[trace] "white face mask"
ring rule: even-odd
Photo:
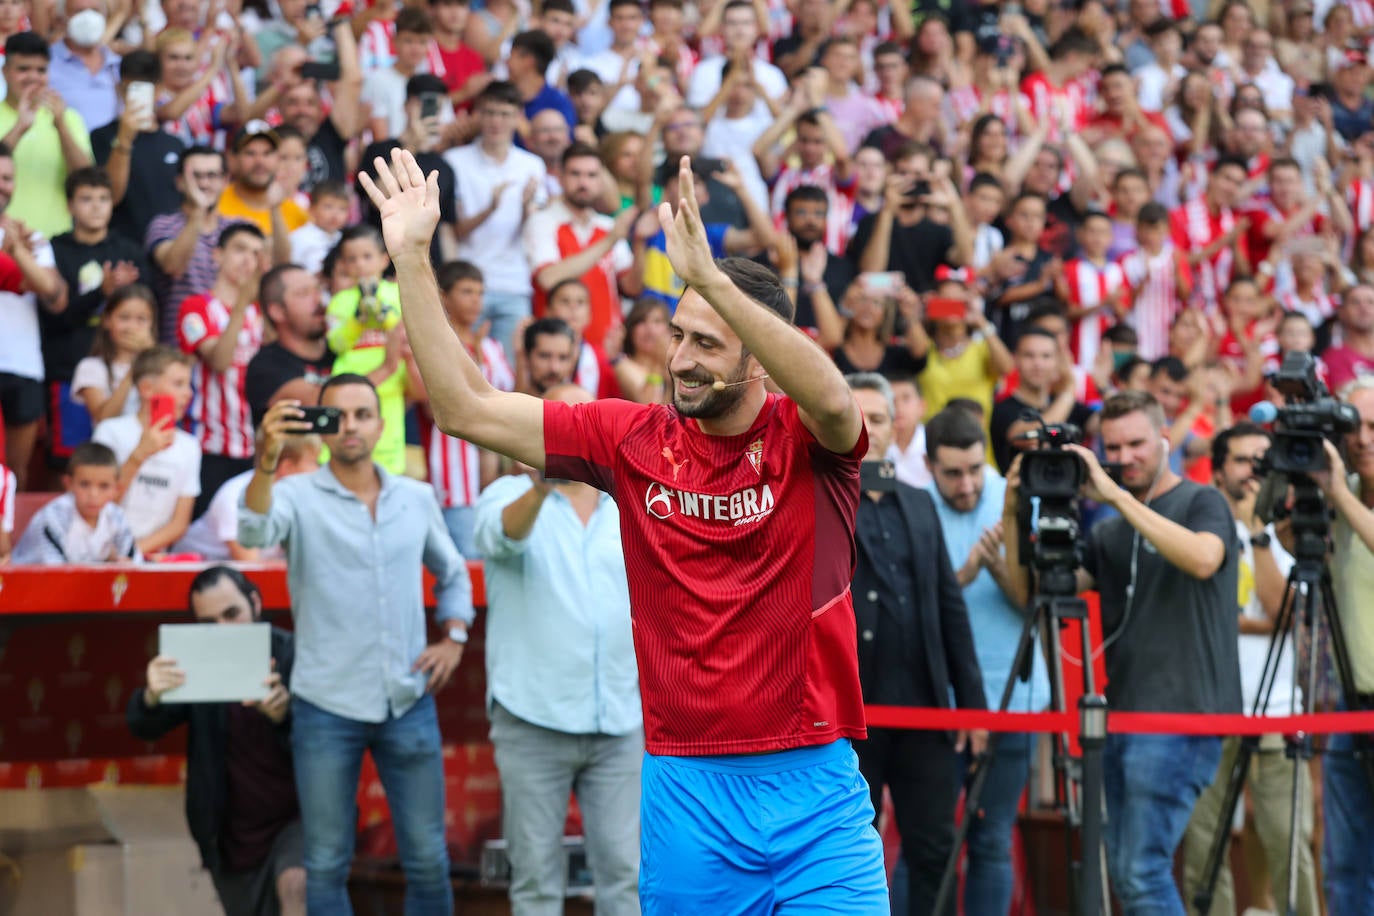
[[[67,36],[74,45],[87,48],[96,46],[104,34],[107,24],[105,16],[95,9],[89,9],[76,14],[69,19],[66,29]]]

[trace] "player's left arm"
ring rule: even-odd
[[[862,417],[848,385],[832,360],[804,334],[770,310],[750,300],[720,269],[714,260],[695,196],[689,157],[681,158],[679,185],[684,193],[675,218],[668,203],[661,204],[660,219],[664,229],[668,256],[678,276],[699,292],[732,329],[780,389],[798,405],[802,422],[826,449],[843,455],[855,447],[862,431]]]

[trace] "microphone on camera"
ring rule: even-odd
[[[1250,419],[1257,424],[1262,425],[1267,425],[1275,421],[1278,415],[1278,409],[1275,405],[1268,401],[1261,401],[1251,406],[1248,413]]]
[[[729,388],[748,384],[755,381],[766,379],[770,377],[766,372],[757,376],[750,377],[739,381],[731,382],[726,382],[721,378],[717,378],[712,384],[713,391],[722,392]]]

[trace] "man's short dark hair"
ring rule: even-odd
[[[247,600],[256,613],[261,604],[261,595],[257,586],[239,569],[224,565],[218,565],[204,569],[193,578],[188,593],[188,610],[194,613],[193,597],[213,587],[227,578]]]
[[[1058,338],[1054,333],[1046,329],[1037,326],[1030,325],[1023,326],[1016,338],[1013,349],[1018,351],[1022,341],[1034,338],[1038,338],[1047,339],[1054,343],[1057,349],[1059,343]]]
[[[724,6],[722,10],[722,17],[731,10],[744,8],[749,10],[752,14],[755,8],[751,0],[730,0]]]
[[[788,193],[784,201],[784,213],[789,211],[794,202],[813,203],[819,203],[825,205],[828,211],[829,197],[824,189],[814,185],[800,185]]]
[[[274,266],[264,274],[261,280],[259,294],[259,303],[265,313],[272,304],[284,304],[285,288],[285,276],[293,271],[306,271],[305,267],[292,263],[287,263]]]
[[[1005,187],[1001,179],[991,173],[983,172],[979,172],[973,176],[969,183],[968,191],[969,195],[985,187],[989,187],[994,188],[1001,193],[1005,194]]]
[[[447,85],[442,78],[430,73],[414,74],[406,82],[406,99],[418,98],[427,94],[448,95]]]
[[[896,42],[889,41],[881,43],[874,47],[872,54],[874,58],[887,55],[897,55],[905,58],[906,54],[902,46]]]
[[[792,324],[795,318],[795,305],[788,296],[778,276],[769,268],[749,259],[738,257],[727,257],[716,261],[717,265],[740,291],[753,301],[775,313],[787,323]]]
[[[576,9],[571,0],[546,0],[542,5],[541,14],[546,14],[550,12],[558,12],[576,16]]]
[[[1138,346],[1139,340],[1136,329],[1127,324],[1116,324],[1104,331],[1102,337],[1103,341],[1110,344],[1133,347]]]
[[[1223,154],[1217,158],[1212,167],[1211,174],[1215,175],[1218,171],[1224,167],[1229,167],[1238,168],[1248,176],[1249,170],[1249,166],[1245,159],[1237,155],[1229,154]]]
[[[966,449],[980,443],[986,445],[986,438],[981,420],[964,409],[948,405],[925,424],[927,452],[934,459],[938,458],[937,452],[939,447],[947,447],[955,449]]]
[[[1078,27],[1074,26],[1066,30],[1048,49],[1049,56],[1054,60],[1060,60],[1070,54],[1077,54],[1089,57],[1094,56],[1098,50],[1097,42]]]
[[[346,228],[340,238],[340,247],[348,243],[361,240],[371,241],[377,246],[381,252],[386,253],[385,243],[380,230],[376,227],[367,223],[360,223]]]
[[[1168,17],[1161,16],[1144,28],[1143,32],[1147,40],[1152,40],[1170,32],[1181,33],[1176,22]]]
[[[589,69],[582,68],[573,71],[568,75],[567,86],[569,95],[579,95],[598,85],[605,85],[597,73]]]
[[[1111,63],[1101,69],[1099,77],[1099,81],[1113,75],[1123,74],[1130,78],[1130,71],[1123,63]]]
[[[571,160],[579,158],[593,158],[601,162],[601,155],[598,149],[584,142],[576,141],[569,145],[560,158],[561,163],[565,168]]]
[[[395,20],[395,33],[404,32],[425,35],[433,34],[433,25],[428,13],[422,8],[411,6],[404,6],[397,14]]]
[[[511,52],[520,51],[530,55],[534,60],[536,72],[540,74],[544,74],[557,55],[557,49],[551,37],[544,30],[535,29],[519,33],[512,39]],[[630,0],[634,5],[638,6],[637,0]]]
[[[335,179],[327,179],[316,184],[308,196],[312,204],[324,199],[332,198],[350,202],[349,192],[346,184],[342,181]]]
[[[1044,298],[1037,301],[1027,313],[1023,324],[1034,326],[1047,317],[1053,317],[1067,322],[1066,308],[1063,303],[1051,298]]]
[[[67,175],[64,184],[66,199],[70,203],[78,189],[88,187],[103,188],[107,190],[112,190],[111,180],[102,167],[86,167],[77,170]]]
[[[1229,455],[1230,443],[1236,439],[1258,436],[1263,437],[1268,441],[1272,439],[1271,433],[1257,424],[1247,420],[1243,420],[1217,433],[1213,439],[1211,447],[1211,462],[1214,473],[1219,473]]]
[[[333,389],[348,386],[362,386],[371,390],[380,410],[380,397],[373,382],[365,376],[357,373],[342,373],[330,376],[321,386],[317,403],[322,405],[326,394]]]
[[[447,291],[460,281],[468,280],[484,284],[484,277],[480,269],[475,265],[467,261],[455,260],[444,263],[437,272],[436,280],[438,288],[442,291]]]
[[[1155,429],[1161,431],[1165,430],[1165,418],[1163,409],[1159,402],[1147,391],[1129,390],[1115,393],[1107,398],[1103,403],[1100,415],[1102,421],[1115,420],[1137,412],[1142,413],[1148,418]]]
[[[79,467],[107,467],[118,470],[120,464],[115,453],[108,446],[92,441],[87,441],[76,446],[69,457],[66,467],[66,473],[71,476]]]
[[[1154,379],[1161,375],[1166,375],[1172,382],[1181,383],[1187,380],[1189,372],[1187,367],[1178,357],[1167,355],[1155,360],[1151,365],[1150,378]]]
[[[985,419],[986,413],[984,406],[980,401],[966,397],[956,397],[948,401],[941,413],[952,410],[964,411],[974,417],[981,425]]]
[[[1137,225],[1153,226],[1167,224],[1169,219],[1168,208],[1156,201],[1150,201],[1142,206],[1137,216]]]
[[[119,75],[121,80],[126,82],[141,81],[156,83],[161,82],[161,67],[159,57],[152,51],[140,49],[128,53],[122,57],[119,67]]]
[[[50,49],[47,41],[35,32],[31,31],[14,33],[6,39],[4,47],[6,60],[19,56],[41,57],[45,60],[50,60]]]
[[[631,6],[643,12],[643,6],[640,0],[610,0],[608,7],[608,12],[613,11],[618,7]]]
[[[504,80],[490,82],[474,99],[474,110],[478,109],[487,104],[494,104],[507,105],[523,112],[523,99],[519,91],[512,82]]]
[[[525,330],[522,342],[523,348],[527,354],[533,350],[539,336],[562,336],[566,337],[575,344],[577,340],[576,332],[562,319],[551,317],[545,317],[530,324]]]
[[[266,243],[266,235],[256,224],[243,222],[236,222],[225,227],[219,234],[216,241],[215,248],[224,249],[234,238],[240,235],[248,235]]]
[[[210,146],[197,144],[188,147],[181,152],[177,165],[178,173],[183,170],[186,162],[193,157],[206,156],[212,156],[218,159],[221,169],[227,168],[227,161],[223,152]]]

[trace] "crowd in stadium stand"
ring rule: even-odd
[[[283,435],[281,403],[321,404],[322,391],[372,386],[381,423],[370,455],[389,478],[413,478],[451,544],[423,547],[425,564],[450,576],[441,620],[471,621],[450,555],[491,561],[487,595],[523,609],[531,596],[502,579],[550,491],[564,494],[566,528],[614,526],[596,497],[442,431],[411,347],[379,213],[358,180],[401,147],[438,180],[441,219],[429,255],[451,328],[490,386],[575,404],[607,398],[673,404],[668,356],[675,309],[686,287],[670,260],[659,203],[677,208],[690,178],[713,255],[747,258],[777,275],[795,309],[795,326],[892,414],[885,455],[902,484],[930,493],[965,604],[986,698],[968,680],[956,706],[997,705],[1018,614],[1001,494],[1041,424],[1073,423],[1101,461],[1130,465],[1130,446],[1105,440],[1104,425],[1157,408],[1166,458],[1132,494],[1172,518],[1155,486],[1166,474],[1211,490],[1210,515],[1176,510],[1190,533],[1217,531],[1227,553],[1200,578],[1237,584],[1226,628],[1171,629],[1154,640],[1240,656],[1199,696],[1133,694],[1119,668],[1117,706],[1215,712],[1250,710],[1290,564],[1281,530],[1254,516],[1256,472],[1270,433],[1246,419],[1260,402],[1285,403],[1271,379],[1288,354],[1311,353],[1317,378],[1358,410],[1363,422],[1343,445],[1352,486],[1325,481],[1339,516],[1334,563],[1360,698],[1344,697],[1330,657],[1320,652],[1315,708],[1354,707],[1374,694],[1374,556],[1356,539],[1374,484],[1374,0],[144,0],[0,0],[0,564],[290,561],[297,550],[253,486],[255,467],[279,481],[316,471],[330,456],[319,435]],[[628,628],[612,640],[621,668],[578,671],[617,695],[612,712],[552,701],[516,670],[589,635],[555,630],[533,649],[512,623],[487,629],[507,650],[488,648],[493,735],[510,781],[537,733],[610,736],[607,755],[635,758],[618,739],[641,728]],[[1326,762],[1325,811],[1305,782],[1297,912],[1316,913],[1320,894],[1336,916],[1374,911],[1374,796],[1337,754]],[[1248,886],[1277,911],[1288,891],[1286,766],[1252,775],[1255,868]],[[1085,504],[1090,527],[1103,525],[1086,563],[1110,615],[1108,546],[1131,560],[1120,627],[1142,626],[1135,557],[1153,532],[1098,488]],[[1186,891],[1196,890],[1219,803],[1215,754],[1160,843],[1184,846]],[[615,835],[599,837],[609,912],[634,912],[635,851]],[[969,908],[1005,913],[1010,878],[990,863],[1007,852],[1006,839],[988,838],[978,882],[996,891]],[[1109,863],[1128,913],[1158,897],[1127,863]],[[1003,743],[1005,795],[1024,783],[1030,741]],[[225,902],[273,898],[274,883],[216,881]],[[291,852],[239,832],[231,850],[281,864]],[[628,627],[628,601],[604,581],[566,604],[609,600]],[[925,587],[908,578],[867,594],[877,608]],[[17,531],[13,513],[19,493],[53,496]],[[558,876],[540,873],[511,896],[558,895]],[[1045,705],[1040,672],[1016,697],[1022,709]],[[157,716],[153,671],[130,716]],[[505,825],[531,836],[551,828],[528,810]],[[949,702],[901,689],[883,695],[909,706]],[[212,838],[206,866],[233,870]],[[545,535],[553,570],[573,562]],[[913,872],[919,830],[901,831]],[[923,847],[928,875],[949,849]],[[518,773],[531,794],[548,774]],[[281,905],[306,894],[290,880]],[[606,812],[627,796],[602,791]],[[248,602],[251,583],[226,580]],[[616,538],[585,547],[615,553]]]

